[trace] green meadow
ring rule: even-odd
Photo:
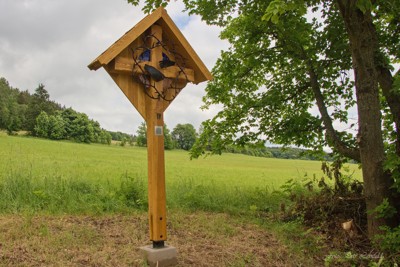
[[[33,138],[9,136],[2,134],[0,138],[0,192],[2,196],[0,203],[0,213],[12,213],[24,211],[32,211],[52,213],[94,213],[117,212],[135,209],[146,209],[147,201],[146,185],[147,175],[147,152],[145,148],[127,146],[123,147],[115,145],[83,144],[55,141]],[[271,159],[253,157],[236,154],[226,154],[191,160],[186,150],[165,151],[168,208],[187,208],[193,210],[200,210],[239,213],[256,209],[270,210],[275,208],[281,200],[279,193],[280,187],[290,179],[301,181],[305,177],[322,177],[321,163],[316,161]],[[357,179],[362,175],[356,165],[350,165],[349,169]]]

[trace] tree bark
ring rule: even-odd
[[[344,20],[345,26],[349,36],[355,80],[359,127],[358,138],[364,183],[364,188],[367,210],[371,211],[381,204],[384,199],[389,197],[391,182],[390,175],[384,172],[383,167],[385,156],[381,126],[381,118],[379,98],[378,77],[375,65],[374,55],[378,48],[377,35],[373,24],[371,15],[368,11],[363,14],[356,6],[356,0],[337,0],[338,7]],[[380,226],[388,224],[383,218],[377,218],[375,213],[369,212],[367,216],[368,220],[368,233],[371,238],[380,232]]]
[[[326,136],[328,140],[339,153],[345,156],[358,162],[361,161],[360,157],[360,153],[359,149],[355,148],[348,147],[339,137],[333,126],[332,120],[329,114],[318,82],[318,78],[314,70],[309,63],[309,71],[308,71],[310,79],[311,87],[314,94],[315,99],[325,127],[326,132]]]

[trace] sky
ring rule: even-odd
[[[33,93],[39,83],[44,84],[52,100],[80,112],[85,112],[90,118],[99,122],[103,128],[112,131],[120,131],[134,135],[143,119],[111,78],[102,68],[96,71],[90,71],[86,66],[145,16],[140,7],[133,6],[124,0],[0,0],[0,77],[6,78],[12,87]],[[190,16],[182,11],[184,7],[181,1],[171,1],[166,10],[207,67],[211,70],[220,54],[220,51],[228,48],[228,43],[219,39],[220,28],[207,25],[197,16]],[[196,85],[188,84],[164,113],[165,122],[171,130],[179,123],[191,123],[198,129],[202,121],[213,117],[217,113],[217,108],[205,111],[200,109],[205,92],[206,82]]]

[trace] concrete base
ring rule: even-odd
[[[162,267],[173,266],[177,265],[177,251],[175,247],[170,246],[166,246],[162,248],[155,248],[151,245],[147,246],[145,246],[140,248],[140,249],[148,263],[150,267]]]

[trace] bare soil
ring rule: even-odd
[[[140,253],[139,247],[150,244],[148,238],[147,217],[145,213],[125,215],[77,216],[65,215],[50,216],[28,215],[0,215],[0,266],[147,266]],[[170,215],[168,227],[168,243],[177,248],[179,266],[299,266],[299,262],[304,261],[304,256],[293,253],[272,234],[258,225],[243,221],[225,214],[220,214],[197,212],[192,214],[177,212]],[[306,264],[301,266],[313,266],[312,259]]]

